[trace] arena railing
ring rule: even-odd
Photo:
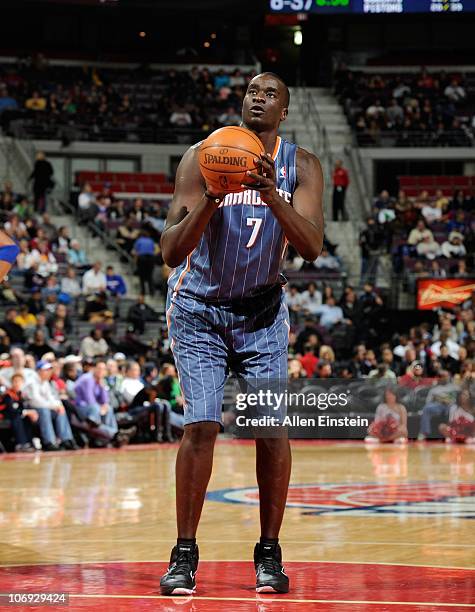
[[[60,140],[67,144],[76,141],[101,142],[117,142],[163,144],[182,144],[186,145],[193,144],[207,137],[214,129],[201,130],[196,128],[164,127],[150,127],[146,128],[130,127],[100,127],[81,124],[73,124],[69,125],[53,123],[54,124],[43,123],[39,124],[24,122],[23,129],[29,137],[38,140]],[[286,138],[292,139],[296,136],[292,130],[284,131]]]
[[[468,130],[460,129],[458,130],[446,130],[442,131],[428,130],[421,131],[411,130],[389,131],[384,130],[371,133],[367,131],[356,133],[357,142],[360,147],[369,148],[373,147],[380,148],[423,147],[474,147],[474,135]]]

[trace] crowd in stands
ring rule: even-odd
[[[368,442],[376,441],[405,443],[408,437],[407,422],[407,410],[420,415],[418,430],[420,440],[442,435],[449,441],[475,442],[475,405],[473,398],[475,391],[475,292],[460,306],[440,311],[434,324],[407,325],[408,333],[391,333],[388,313],[384,299],[371,283],[366,283],[360,294],[348,285],[340,296],[335,296],[333,289],[327,285],[320,290],[315,283],[309,283],[306,288],[291,284],[286,291],[291,320],[291,329],[289,339],[289,379],[337,379],[345,381],[368,381],[380,387],[382,400],[376,407],[376,418],[369,431]],[[370,387],[365,407],[378,396],[378,391]],[[438,427],[434,427],[433,418],[438,420]]]
[[[422,190],[417,197],[408,197],[403,190],[399,191],[397,198],[391,197],[387,190],[383,190],[374,200],[371,215],[367,220],[366,226],[360,235],[360,242],[362,261],[362,276],[372,282],[376,279],[379,261],[382,255],[391,254],[394,274],[404,274],[406,286],[413,292],[417,278],[443,278],[448,276],[464,278],[473,275],[474,265],[475,233],[475,202],[472,194],[458,190],[450,197],[445,196],[442,190],[435,190],[431,196],[427,190]]]
[[[70,238],[68,226],[56,227],[47,212],[40,213],[25,195],[14,193],[10,183],[6,181],[0,194],[0,218],[6,231],[18,241],[21,250],[16,264],[0,290],[0,450],[11,447],[19,451],[73,449],[86,446],[120,446],[131,441],[172,440],[182,426],[182,399],[169,348],[164,317],[147,305],[143,294],[135,301],[127,299],[127,287],[122,276],[110,266],[103,271],[101,261],[90,262],[80,243]],[[151,340],[146,334],[148,326],[154,326]]]
[[[14,132],[20,126],[33,136],[44,138],[59,138],[66,142],[78,139],[95,141],[99,140],[155,142],[183,141],[188,143],[190,129],[208,133],[217,127],[240,124],[239,108],[248,82],[254,74],[244,74],[237,68],[228,73],[223,70],[212,73],[208,68],[185,70],[152,70],[145,66],[136,69],[60,67],[43,62],[40,66],[34,63],[19,62],[0,66],[0,124]],[[190,139],[194,141],[198,139],[195,133]]]
[[[466,78],[461,73],[429,72],[423,68],[416,74],[370,74],[341,67],[335,74],[334,83],[335,92],[344,108],[350,123],[356,132],[360,146],[376,146],[382,144],[386,146],[473,146],[475,125],[475,102],[472,88],[466,82]]]

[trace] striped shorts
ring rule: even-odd
[[[289,323],[288,310],[281,285],[277,285],[256,297],[217,303],[205,302],[189,296],[169,291],[167,301],[167,317],[170,340],[184,400],[185,424],[207,421],[221,422],[224,386],[229,371],[241,379],[262,381],[287,380],[287,362]]]

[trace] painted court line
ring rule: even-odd
[[[435,565],[394,562],[360,561],[345,561],[314,559],[310,560],[294,559],[287,559],[285,563],[299,563],[338,564],[361,565],[395,566],[435,569],[461,570],[468,571],[475,571],[475,568],[464,566],[455,566]],[[116,560],[108,560],[102,561],[98,560],[88,561],[57,561],[29,563],[0,564],[0,568],[40,566],[73,565],[92,565],[115,564],[157,563],[161,563],[168,564],[170,559],[135,560],[131,561],[122,559]],[[252,563],[252,559],[216,559],[208,560],[202,559],[200,563],[206,563],[210,562],[217,563],[224,561],[230,563]]]
[[[312,545],[323,544],[336,547],[348,544],[355,545],[407,546],[418,547],[416,546],[431,547],[464,548],[475,548],[475,544],[444,543],[424,542],[397,542],[389,541],[339,540],[335,542],[330,542],[327,540],[322,540],[312,539],[312,543],[307,540],[301,541],[297,541],[293,540],[288,542],[282,541],[283,546],[288,546],[296,544]],[[243,543],[255,545],[256,539],[245,540],[241,539],[235,540],[226,538],[225,543]],[[223,539],[212,539],[200,538],[200,543],[223,543]],[[87,538],[88,543],[95,543],[110,542],[110,538],[92,539]],[[43,541],[49,545],[55,541],[49,537],[41,538],[35,538],[36,542],[41,542]],[[150,538],[134,538],[134,543],[141,542],[150,542]],[[114,543],[130,543],[130,539],[118,539],[114,538]],[[160,539],[154,538],[154,542],[169,543],[171,539]],[[74,540],[76,539],[68,539],[68,543],[83,543],[84,539]],[[65,538],[58,538],[58,541],[63,541]],[[10,541],[10,544],[14,543]]]
[[[287,603],[299,603],[306,604],[310,603],[329,604],[379,605],[398,606],[440,606],[458,608],[475,608],[475,604],[452,603],[436,602],[417,602],[395,601],[344,600],[316,599],[265,598],[235,597],[225,597],[197,596],[190,596],[189,600],[224,601],[242,601],[258,603],[270,602]],[[110,599],[143,599],[176,600],[177,597],[164,596],[158,595],[128,595],[74,594],[70,594],[70,598],[82,599],[80,598],[95,599],[101,598]]]

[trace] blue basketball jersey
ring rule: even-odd
[[[287,242],[281,227],[266,204],[261,201],[259,191],[247,190],[243,192],[227,194],[223,201],[212,217],[198,245],[188,257],[171,274],[168,283],[173,299],[178,293],[203,300],[222,301],[247,297],[260,293],[270,286],[285,281],[281,273]],[[277,188],[281,196],[291,204],[296,185],[296,145],[278,137],[274,154]]]

